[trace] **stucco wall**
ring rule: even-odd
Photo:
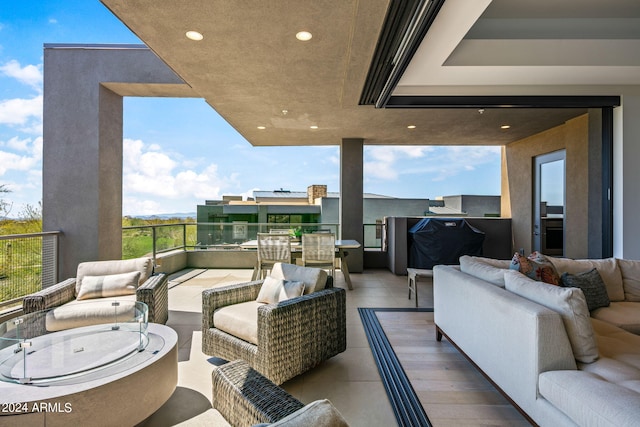
[[[532,234],[533,213],[532,209],[533,193],[533,172],[534,158],[539,155],[566,149],[566,162],[565,166],[566,182],[565,197],[566,201],[565,214],[565,256],[575,258],[586,258],[588,254],[588,155],[588,115],[583,115],[564,124],[541,133],[508,145],[505,150],[510,206],[513,229],[514,247],[524,249],[526,253],[530,253],[533,247]]]

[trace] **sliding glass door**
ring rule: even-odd
[[[565,196],[565,161],[566,153],[564,149],[554,152],[538,156],[534,160],[533,241],[533,249],[547,255],[564,256],[565,244],[565,209],[566,205]]]

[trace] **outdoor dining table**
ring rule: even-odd
[[[349,273],[347,261],[348,249],[358,249],[361,245],[357,240],[341,239],[336,239],[335,243],[337,256],[340,260],[340,268],[343,274],[348,287],[351,291],[353,288]],[[257,249],[258,245],[257,240],[250,240],[239,245],[244,249]],[[301,253],[302,249],[301,241],[291,241],[291,249],[292,253]],[[258,271],[259,271],[257,260],[253,270],[252,280],[258,280]]]

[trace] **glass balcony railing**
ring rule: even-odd
[[[160,254],[175,251],[204,250],[229,250],[240,249],[240,245],[247,241],[257,239],[257,232],[268,232],[279,230],[297,238],[303,233],[326,231],[339,235],[340,225],[332,223],[263,223],[233,222],[231,223],[177,223],[122,227],[122,258],[127,259],[148,256],[155,258]],[[23,297],[58,283],[58,242],[61,232],[45,232],[19,235],[10,235],[0,236],[0,310],[20,304]],[[381,250],[385,233],[384,226],[379,224],[365,224],[363,248],[370,250]]]
[[[241,244],[257,238],[257,233],[279,231],[287,233],[294,237],[298,237],[302,234],[320,231],[327,231],[339,235],[340,225],[333,223],[254,223],[238,221],[234,222],[162,224],[123,227],[123,258],[127,259],[143,256],[152,256],[177,250],[228,250],[239,249]],[[364,224],[364,249],[381,249],[384,232],[384,226],[379,224]]]

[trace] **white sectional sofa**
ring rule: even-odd
[[[595,267],[605,283],[611,302],[609,306],[589,312],[581,289],[555,286],[533,280],[518,272],[509,269],[510,261],[471,257],[461,257],[460,266],[434,266],[434,313],[439,339],[444,336],[454,344],[535,423],[541,426],[640,426],[640,336],[628,331],[637,331],[637,317],[640,313],[640,298],[635,301],[640,280],[640,261],[614,260],[580,260],[550,259],[559,272],[578,273]]]

